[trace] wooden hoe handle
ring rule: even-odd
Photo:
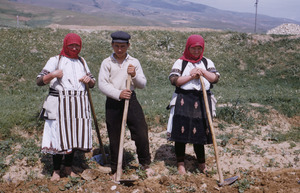
[[[119,151],[118,158],[118,162],[116,176],[116,180],[117,182],[121,180],[120,179],[122,171],[122,167],[123,153],[124,139],[125,135],[125,131],[127,119],[128,109],[129,103],[129,99],[126,99],[124,104],[124,108],[123,115],[121,131],[120,138]],[[126,85],[126,89],[130,89],[131,79],[131,75],[128,75]]]
[[[87,84],[85,84],[86,89],[88,94],[88,97],[91,109],[95,127],[98,139],[100,146],[101,153],[103,158],[103,163],[106,164],[107,162],[107,160],[103,144],[101,138],[99,129],[97,120],[93,104],[91,94],[89,89],[89,85]]]
[[[214,129],[211,116],[209,105],[208,101],[207,94],[204,83],[203,78],[204,77],[200,76],[200,80],[202,88],[206,111],[209,123],[209,125],[211,129],[212,136],[214,149],[215,155],[217,166],[219,176],[219,180],[221,184],[225,181],[224,180],[220,164],[219,159],[217,146],[216,137],[214,131]]]

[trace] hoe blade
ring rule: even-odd
[[[217,184],[221,187],[222,186],[229,185],[235,182],[238,178],[238,176],[236,176],[229,178],[225,179],[223,183],[219,183]]]

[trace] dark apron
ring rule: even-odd
[[[183,143],[202,144],[212,144],[212,137],[206,113],[204,100],[202,91],[190,90],[185,90],[176,88],[176,93],[178,94],[175,106],[175,110],[173,118],[172,131],[170,140]],[[210,109],[212,111],[211,99],[211,95],[210,91],[207,91],[207,95]]]

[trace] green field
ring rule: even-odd
[[[205,56],[213,60],[221,75],[220,81],[213,89],[219,104],[232,104],[231,107],[218,108],[218,118],[238,124],[245,124],[246,128],[257,121],[248,117],[247,112],[254,108],[248,105],[252,103],[258,103],[266,106],[257,109],[264,113],[269,106],[289,117],[299,116],[299,69],[300,55],[299,51],[300,39],[292,36],[277,36],[255,35],[233,32],[200,32],[206,41]],[[6,139],[12,137],[12,127],[30,131],[42,130],[43,122],[36,119],[43,101],[47,94],[48,87],[38,87],[35,83],[35,78],[50,57],[60,53],[64,36],[71,31],[65,30],[37,29],[0,29],[0,45],[1,49],[0,56],[0,90],[1,94],[0,131],[0,139]],[[187,37],[193,33],[169,31],[132,31],[132,44],[129,53],[140,60],[148,81],[146,89],[136,91],[145,113],[148,124],[152,128],[157,126],[166,127],[169,112],[165,109],[172,95],[174,87],[169,84],[168,76],[171,68],[176,59],[180,57],[183,51]],[[101,31],[92,33],[80,32],[83,42],[83,48],[81,54],[87,61],[94,76],[98,76],[101,61],[111,54],[110,41],[110,31]],[[96,86],[92,92],[96,113],[100,123],[104,121],[104,105],[105,99]]]

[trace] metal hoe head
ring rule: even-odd
[[[119,181],[119,185],[120,184],[127,186],[131,186],[135,184],[134,183],[138,180],[132,179],[120,179]]]
[[[228,178],[223,181],[225,182],[219,183],[218,182],[218,186],[222,187],[221,186],[229,185],[235,182],[238,178],[238,176],[233,176],[235,177]]]

